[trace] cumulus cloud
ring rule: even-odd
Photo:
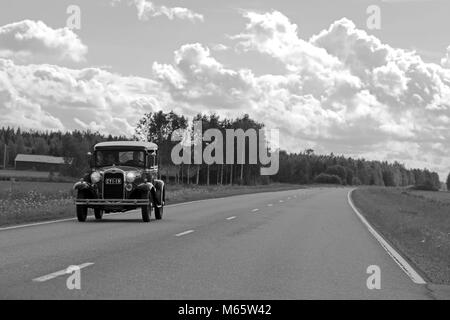
[[[53,65],[43,64],[17,65],[12,60],[0,59],[0,125],[47,130],[51,129],[64,130],[79,128],[104,131],[118,135],[131,135],[138,119],[146,112],[162,108],[164,94],[160,92],[158,83],[152,80],[136,77],[125,77],[96,68],[89,68],[76,70]]]
[[[249,70],[239,70],[237,71],[226,68],[214,58],[210,55],[210,50],[199,43],[183,45],[174,55],[174,65],[160,64],[156,62],[153,65],[153,71],[155,75],[167,89],[173,99],[181,103],[189,103],[197,105],[209,106],[215,110],[222,109],[246,109],[248,101],[250,101],[251,90],[253,86],[253,73]]]
[[[212,56],[209,49],[199,44],[185,45],[175,52],[174,63],[169,65],[154,63],[153,70],[173,99],[180,103],[187,101],[198,108],[213,109],[222,113],[247,112],[271,127],[280,127],[283,146],[290,150],[299,150],[308,145],[322,152],[339,152],[359,156],[367,155],[380,159],[388,159],[393,155],[399,155],[405,162],[442,171],[448,169],[449,157],[444,162],[442,155],[438,156],[433,146],[446,144],[450,136],[448,129],[450,117],[450,71],[438,65],[426,63],[415,53],[394,48],[360,30],[348,19],[341,19],[308,40],[299,39],[296,26],[281,12],[261,13],[248,12],[244,14],[248,21],[243,31],[232,37],[239,52],[255,51],[273,58],[285,66],[286,74],[255,76],[251,70],[234,70],[226,68]]]
[[[232,37],[238,53],[244,56],[248,51],[266,56],[285,67],[283,73],[256,75],[253,70],[232,68],[220,62],[208,47],[199,43],[184,44],[175,52],[171,63],[152,62],[152,78],[125,77],[97,68],[76,70],[50,65],[21,65],[5,59],[0,60],[0,115],[0,123],[17,126],[17,118],[25,126],[42,129],[53,128],[87,128],[118,134],[131,134],[138,118],[145,112],[161,109],[168,111],[172,109],[189,116],[202,112],[214,111],[224,116],[235,116],[247,113],[271,128],[279,128],[282,146],[290,151],[300,151],[310,146],[318,152],[332,152],[383,160],[399,160],[411,166],[427,167],[442,173],[450,170],[450,158],[443,150],[448,144],[450,137],[450,70],[440,65],[425,63],[416,53],[394,48],[360,30],[348,19],[340,19],[309,39],[299,39],[297,26],[281,13],[276,11],[269,13],[244,13],[247,22],[240,33]]]
[[[153,17],[164,16],[171,20],[177,19],[186,20],[193,22],[204,22],[204,16],[191,10],[187,8],[181,7],[169,7],[162,5],[155,5],[152,1],[144,0],[128,0],[128,4],[136,6],[138,18],[140,20],[148,20]],[[112,0],[113,5],[114,5],[122,0]]]
[[[54,29],[49,27],[41,21],[25,20],[9,24],[0,27],[0,57],[12,59],[18,63],[50,63],[73,62],[77,63],[85,61],[87,52],[87,46],[83,44],[76,34],[67,28]]]

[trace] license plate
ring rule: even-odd
[[[105,181],[106,184],[114,184],[112,185],[122,184],[122,180],[119,178],[107,178]]]

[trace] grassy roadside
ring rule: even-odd
[[[4,226],[57,219],[66,218],[75,216],[75,207],[73,203],[72,187],[74,183],[34,182],[18,181],[13,184],[9,181],[0,181],[0,226]],[[271,185],[249,186],[195,186],[167,185],[166,194],[166,202],[169,204],[198,200],[231,196],[236,195],[263,192],[289,190],[294,189],[305,188],[307,186],[287,184],[269,184]]]
[[[418,191],[401,188],[390,188],[364,187],[353,191],[353,200],[355,204],[370,223],[407,258],[423,272],[432,283],[450,285],[450,192],[438,192]]]

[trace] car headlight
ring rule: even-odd
[[[101,176],[99,172],[95,171],[90,175],[91,181],[92,183],[96,183],[100,181],[101,180]]]
[[[136,173],[131,171],[127,173],[126,176],[126,181],[130,183],[134,182],[134,181],[136,178]]]

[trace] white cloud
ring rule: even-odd
[[[446,68],[450,68],[450,45],[447,49],[446,55],[441,61],[442,66]]]
[[[61,130],[67,130],[79,128],[98,130],[118,135],[132,135],[137,120],[146,112],[163,108],[164,100],[164,93],[160,92],[158,83],[152,80],[136,77],[124,77],[100,69],[92,68],[77,70],[51,65],[17,65],[10,60],[0,59],[0,124],[4,126],[18,126],[42,130],[56,129]]]
[[[355,155],[372,155],[387,159],[394,154],[401,155],[403,161],[443,171],[444,163],[450,163],[450,157],[438,156],[432,145],[445,145],[450,138],[448,127],[450,116],[450,72],[435,64],[427,64],[415,53],[393,48],[359,29],[349,19],[341,19],[308,41],[298,38],[297,26],[277,11],[270,13],[245,13],[248,22],[243,32],[233,37],[240,52],[253,51],[269,56],[286,65],[285,75],[265,75],[257,77],[249,70],[239,70],[227,69],[211,55],[209,49],[199,44],[186,45],[176,51],[173,65],[154,64],[154,70],[175,102],[195,104],[197,110],[213,110],[225,114],[248,113],[269,126],[280,128],[283,146],[294,152],[308,145],[322,152],[339,152]],[[416,145],[415,149],[409,149],[409,145]],[[404,149],[398,150],[402,144]]]
[[[0,27],[0,57],[12,59],[18,63],[49,63],[72,62],[78,63],[86,60],[87,48],[81,41],[76,34],[67,28],[53,29],[49,27],[41,21],[24,20],[22,21],[9,24]]]
[[[219,43],[218,44],[214,44],[212,47],[212,50],[217,51],[225,51],[229,50],[229,47],[223,44]]]
[[[442,173],[450,170],[450,157],[443,150],[450,138],[450,70],[436,64],[425,63],[417,54],[394,48],[360,30],[348,19],[341,19],[308,40],[299,39],[296,26],[280,12],[264,13],[245,13],[248,22],[242,32],[232,37],[241,55],[251,51],[270,57],[274,62],[285,66],[284,74],[256,76],[250,69],[234,69],[223,64],[215,58],[209,48],[199,43],[185,44],[175,51],[172,63],[153,62],[151,79],[122,76],[96,68],[76,70],[50,65],[18,65],[9,60],[0,60],[0,115],[0,124],[17,126],[17,118],[22,125],[40,129],[55,128],[90,128],[116,134],[131,134],[136,121],[145,112],[161,109],[168,111],[172,109],[190,117],[199,112],[217,111],[220,115],[233,117],[247,113],[271,128],[276,127],[280,129],[282,147],[297,152],[310,146],[318,152],[332,152],[383,160],[399,160],[411,166],[427,167]]]
[[[162,5],[155,5],[152,1],[144,0],[128,0],[128,3],[134,5],[137,10],[138,20],[148,20],[153,17],[164,16],[171,20],[176,19],[187,20],[193,22],[204,22],[204,16],[191,10],[187,8],[181,7],[169,7]],[[112,3],[114,5],[122,0],[113,0]]]

